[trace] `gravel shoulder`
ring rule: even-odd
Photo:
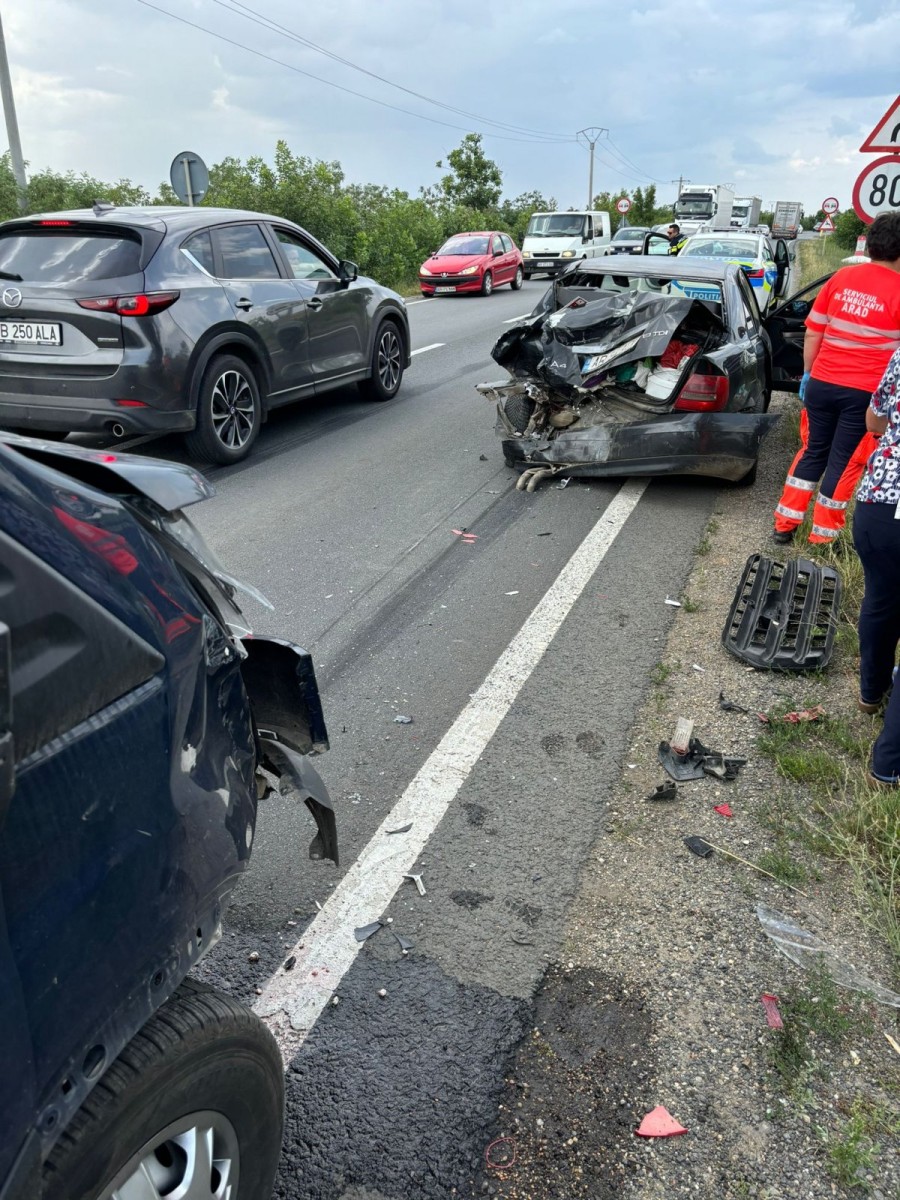
[[[807,786],[785,778],[759,748],[759,713],[821,705],[859,742],[872,739],[877,726],[856,712],[852,651],[843,647],[825,674],[790,677],[751,670],[725,653],[719,637],[747,555],[757,549],[777,557],[768,541],[772,512],[793,448],[792,398],[779,394],[772,409],[787,414],[766,444],[754,488],[722,490],[651,683],[618,786],[606,799],[606,829],[586,865],[560,962],[550,967],[534,1003],[533,1026],[512,1061],[497,1124],[497,1161],[515,1151],[510,1169],[487,1168],[480,1179],[480,1193],[510,1197],[669,1200],[677,1196],[790,1200],[866,1195],[882,1200],[900,1198],[900,1055],[886,1034],[900,1041],[897,1009],[873,1003],[789,962],[766,937],[755,913],[759,902],[787,914],[877,981],[896,989],[898,967],[849,866],[820,852]],[[679,798],[672,803],[648,803],[646,797],[667,777],[657,760],[658,743],[669,739],[679,716],[693,718],[695,734],[708,746],[749,760],[734,783],[706,779],[679,785]],[[689,1131],[683,1136],[648,1141],[633,1134],[642,1116],[661,1104]],[[794,883],[794,889],[718,853],[702,860],[684,847],[684,837],[695,834]],[[782,1032],[768,1028],[761,993],[778,995],[785,1024]],[[750,711],[746,714],[721,710],[719,692]],[[713,811],[722,802],[731,806],[732,819]],[[808,827],[807,838],[787,834]]]

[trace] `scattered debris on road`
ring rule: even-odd
[[[841,580],[834,568],[802,558],[792,559],[785,565],[759,554],[751,554],[746,563],[722,635],[722,644],[731,654],[755,668],[764,670],[807,671],[823,669],[830,660],[833,649],[841,598]]]
[[[368,924],[354,929],[354,934],[356,941],[361,943],[367,940],[383,928],[383,922],[378,920]]]
[[[722,803],[717,805],[713,806],[713,811],[722,816],[728,818],[732,818],[734,814],[730,807],[727,803]]]
[[[411,821],[406,824],[395,829],[386,830],[386,834],[389,836],[403,834],[410,831],[413,826],[413,822]]]
[[[655,791],[646,797],[646,802],[669,801],[677,800],[678,794],[677,784],[673,783],[662,783],[656,786]]]
[[[691,852],[702,858],[708,858],[712,856],[713,850],[709,843],[699,836],[693,835],[684,838],[684,843]]]
[[[835,983],[846,988],[868,994],[878,1003],[900,1008],[900,994],[876,982],[847,961],[844,956],[811,932],[801,927],[788,916],[763,904],[757,904],[756,913],[765,933],[788,959],[803,969],[818,968],[827,970]]]
[[[664,1106],[657,1106],[643,1118],[639,1127],[635,1131],[636,1136],[651,1138],[660,1138],[676,1136],[685,1134],[689,1131],[673,1118]]]
[[[296,956],[291,954],[285,961],[282,968],[286,971],[292,970],[296,963]]]
[[[778,996],[771,993],[762,993],[760,998],[765,1010],[767,1023],[770,1028],[777,1029],[783,1029],[783,1021],[778,1006]]]
[[[413,724],[413,718],[407,715],[399,714],[394,717],[394,723],[401,725]]]
[[[734,702],[727,699],[723,691],[719,692],[719,707],[722,711],[749,714],[749,709]]]
[[[777,723],[796,724],[814,722],[818,721],[827,715],[825,708],[821,704],[807,709],[791,711],[779,716],[773,716],[763,712],[756,714],[761,723],[768,724]]]
[[[515,1164],[517,1156],[516,1145],[514,1139],[507,1137],[500,1137],[492,1141],[486,1148],[484,1154],[486,1165],[490,1168],[496,1170],[508,1170]]]
[[[404,874],[402,878],[412,880],[414,883],[420,896],[426,896],[426,889],[421,874]]]

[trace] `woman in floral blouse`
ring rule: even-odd
[[[900,687],[890,690],[900,632],[900,350],[894,353],[866,413],[866,429],[881,438],[869,459],[858,491],[853,523],[853,538],[865,575],[865,593],[859,618],[860,666],[860,709],[875,715],[888,696],[884,727],[873,748],[870,780],[879,785],[900,786]]]

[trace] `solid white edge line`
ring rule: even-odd
[[[527,313],[519,316],[504,320],[502,323],[507,324],[517,323],[515,322],[522,320],[531,315],[531,313]]]
[[[625,482],[448,730],[296,944],[283,957],[296,959],[289,972],[280,967],[254,1005],[257,1015],[276,1019],[285,1013],[301,1043],[339,987],[340,981],[355,961],[361,945],[354,939],[354,928],[379,918],[411,869],[520,692],[646,490],[648,480]],[[413,822],[410,832],[388,836],[388,831]]]
[[[431,297],[423,297],[425,298],[409,301],[405,301],[405,305],[407,308],[417,304],[431,302],[433,298]]]
[[[412,351],[411,352],[411,357],[434,349],[443,347],[445,343],[433,343]]]

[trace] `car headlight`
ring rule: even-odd
[[[531,258],[533,253],[527,250],[523,250],[522,253],[523,258]]]
[[[459,272],[460,275],[467,276],[476,274],[480,271],[480,267],[476,265],[473,265]]]
[[[561,253],[561,258],[571,258],[575,256],[575,251],[571,250],[566,250]]]
[[[420,267],[420,275],[426,276],[430,276],[432,273],[424,265]]]

